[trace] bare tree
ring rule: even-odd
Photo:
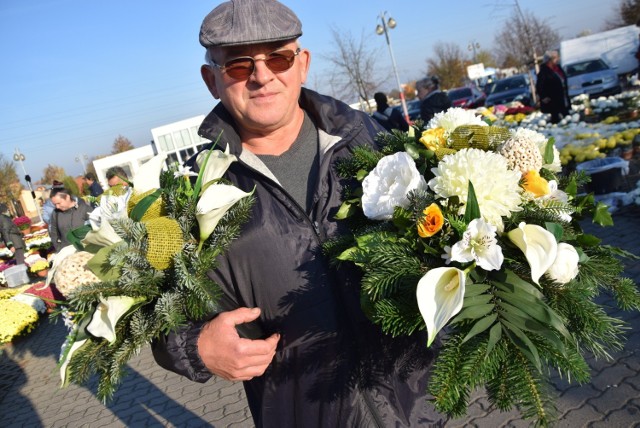
[[[355,93],[359,99],[367,103],[379,85],[375,75],[375,68],[379,54],[378,50],[369,48],[365,42],[364,31],[360,39],[356,40],[350,33],[333,28],[332,32],[333,42],[336,50],[329,55],[323,55],[324,58],[334,65],[334,71],[329,78],[330,83],[340,99],[347,102],[352,102],[348,95]]]
[[[511,16],[505,23],[503,29],[496,35],[495,40],[496,49],[499,63],[504,63],[509,59],[511,61],[515,60],[519,66],[530,66],[534,64],[545,51],[558,47],[560,40],[559,33],[543,20],[536,17],[533,13],[526,11],[523,12],[516,3],[516,7]]]
[[[43,176],[41,180],[41,184],[52,184],[54,180],[61,181],[66,177],[66,173],[63,167],[55,165],[48,164],[43,171]]]
[[[115,154],[124,152],[135,148],[129,139],[121,135],[118,135],[118,136],[114,141],[111,154]]]
[[[606,30],[614,29],[619,27],[637,24],[640,22],[640,0],[620,0],[615,10],[614,16],[606,21],[605,26]]]
[[[18,199],[22,187],[19,183],[19,179],[14,165],[10,160],[6,160],[2,154],[0,154],[0,202],[7,204],[7,206],[12,206],[11,202]]]
[[[427,71],[428,75],[438,77],[443,88],[449,88],[461,86],[465,83],[466,76],[465,57],[461,48],[454,43],[447,43],[439,42],[434,45],[434,58],[427,59]]]

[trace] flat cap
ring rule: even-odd
[[[217,46],[232,46],[253,44],[295,39],[302,35],[301,22],[292,10],[276,0],[231,0],[221,4],[211,11],[204,19],[200,29],[199,40],[202,46],[206,48]]]

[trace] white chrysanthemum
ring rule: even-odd
[[[386,156],[380,160],[374,169],[364,179],[362,185],[363,190],[362,203],[364,213],[369,219],[384,220],[391,219],[396,206],[407,207],[409,202],[407,196],[410,191],[421,189],[426,190],[427,186],[423,176],[419,172],[415,165],[415,161],[405,152],[399,152],[392,155]]]
[[[525,137],[512,137],[503,144],[500,149],[500,154],[504,156],[510,169],[518,171],[524,176],[527,172],[532,171],[538,172],[542,166],[542,157],[536,144]]]
[[[542,167],[554,172],[558,172],[562,170],[559,151],[554,144],[553,148],[554,158],[551,164],[544,163],[544,155],[548,139],[541,133],[525,128],[519,128],[510,130],[514,138],[524,138],[534,142],[537,146],[543,159],[543,163]]]
[[[473,183],[482,218],[502,231],[504,227],[502,217],[510,217],[511,213],[521,210],[521,189],[519,185],[521,173],[509,169],[505,158],[498,154],[477,149],[463,149],[454,154],[446,156],[441,160],[437,167],[431,170],[436,176],[428,182],[430,188],[441,198],[448,198],[456,195],[464,205],[467,200],[469,180]],[[460,210],[460,214],[464,213],[464,206]]]
[[[459,126],[466,125],[472,125],[489,126],[481,118],[475,114],[473,110],[468,110],[460,108],[450,108],[444,112],[436,113],[432,119],[428,123],[427,128],[436,128],[440,127],[444,129],[446,135],[447,135]]]

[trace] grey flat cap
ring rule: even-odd
[[[302,35],[301,23],[293,11],[278,1],[272,0],[231,0],[221,4],[211,11],[204,19],[200,30],[199,41],[206,48],[216,46],[231,46],[252,44],[295,39]]]

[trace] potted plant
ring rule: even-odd
[[[26,216],[22,215],[24,216],[20,216],[13,219],[14,224],[20,229],[23,234],[27,234],[30,232],[31,222],[30,218]]]

